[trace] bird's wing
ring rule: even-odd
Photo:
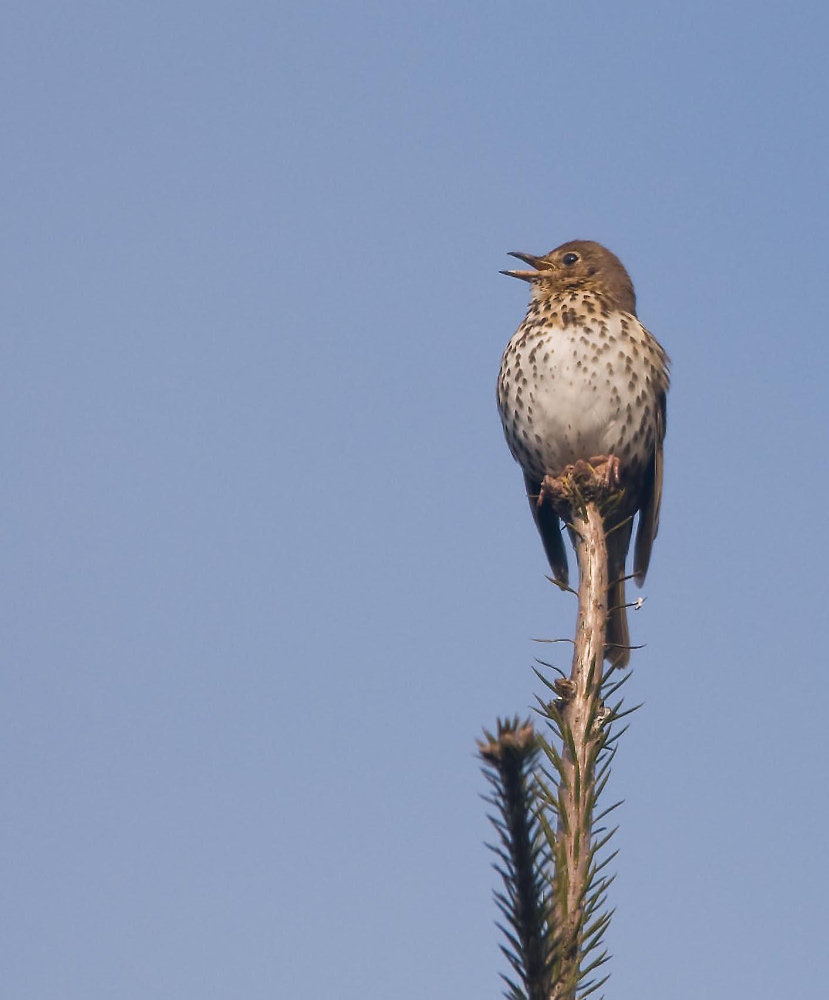
[[[555,578],[562,585],[567,586],[569,579],[568,561],[560,526],[560,521],[549,503],[544,503],[539,507],[537,501],[541,488],[541,483],[525,474],[524,478],[529,503],[533,518],[540,534],[544,549]]]
[[[658,409],[654,451],[650,465],[647,471],[642,503],[640,507],[639,518],[634,551],[634,576],[639,587],[643,584],[649,564],[653,543],[658,533],[663,477],[663,444],[666,428],[666,385],[660,396]]]

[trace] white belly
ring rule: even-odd
[[[564,327],[534,321],[522,324],[505,351],[498,383],[498,403],[508,443],[515,459],[536,478],[559,474],[568,464],[601,455],[615,454],[621,459],[630,459],[634,451],[639,459],[648,435],[654,442],[656,385],[648,373],[654,369],[646,358],[646,333],[634,317],[622,313],[599,318]]]

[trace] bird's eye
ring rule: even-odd
[[[571,266],[580,260],[578,254],[570,252],[564,255],[562,259],[564,264],[567,266]]]

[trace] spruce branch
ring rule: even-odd
[[[499,815],[490,817],[500,837],[493,849],[501,863],[496,865],[505,886],[495,897],[506,923],[501,927],[509,946],[501,948],[521,983],[505,977],[508,1000],[581,1000],[601,989],[608,977],[594,975],[610,958],[603,941],[614,910],[607,908],[607,893],[615,877],[606,872],[616,853],[606,851],[617,828],[600,826],[620,802],[598,810],[599,797],[606,788],[618,740],[626,728],[615,725],[636,708],[624,711],[618,693],[631,674],[605,662],[609,578],[605,525],[620,503],[620,493],[611,491],[604,471],[580,461],[555,480],[544,480],[544,496],[567,526],[575,547],[579,570],[578,615],[570,676],[555,665],[536,659],[535,673],[547,690],[537,701],[536,712],[546,721],[547,735],[535,734],[529,722],[499,721],[496,735],[488,733],[478,749],[494,794],[489,800]]]

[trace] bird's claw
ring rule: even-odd
[[[600,476],[606,490],[615,490],[619,489],[621,485],[620,468],[620,460],[616,455],[606,455],[594,456],[589,459],[589,464]]]
[[[613,493],[621,488],[620,462],[617,456],[611,454],[590,457],[589,461],[581,460],[564,468],[558,476],[545,475],[540,484],[536,505],[539,509],[548,501],[555,509],[563,503],[569,502],[574,486],[577,493],[601,491],[605,493]]]
[[[537,507],[541,508],[548,498],[552,499],[556,495],[555,486],[556,480],[551,475],[546,475],[541,483],[537,500]]]

